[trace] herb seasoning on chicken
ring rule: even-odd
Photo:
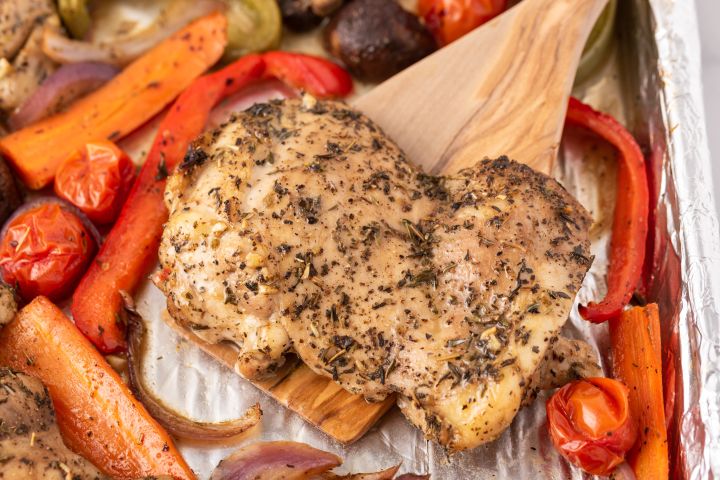
[[[569,314],[574,297],[591,262],[587,232],[590,220],[586,212],[556,181],[506,158],[479,161],[476,166],[446,177],[433,177],[418,171],[371,120],[343,104],[306,98],[256,105],[198,140],[191,148],[181,169],[169,179],[165,197],[170,211],[159,254],[164,272],[158,284],[168,297],[168,308],[176,319],[210,342],[230,341],[240,348],[236,369],[249,378],[265,376],[282,364],[284,354],[295,351],[310,368],[374,402],[396,391],[400,407],[409,420],[452,451],[471,448],[494,439],[513,421],[534,375]]]
[[[72,480],[97,480],[109,478],[87,460],[68,449],[63,442],[56,422],[51,398],[42,383],[35,378],[21,373],[16,373],[6,368],[0,368],[0,479]]]

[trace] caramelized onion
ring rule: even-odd
[[[43,32],[42,51],[50,58],[59,63],[99,62],[122,66],[126,65],[158,43],[163,40],[195,19],[213,12],[223,9],[223,5],[215,0],[177,1],[169,2],[167,8],[163,9],[149,27],[133,35],[120,36],[116,38],[95,43],[70,39],[58,33],[47,29]]]
[[[130,296],[126,292],[121,292],[127,313],[128,329],[128,375],[131,388],[136,397],[141,401],[151,415],[174,436],[194,440],[213,441],[225,439],[239,435],[255,425],[260,421],[262,412],[258,403],[248,409],[242,417],[229,421],[212,423],[208,422],[199,422],[188,418],[171,409],[147,390],[142,379],[141,365],[144,346],[145,328],[142,320],[135,310]]]
[[[17,130],[59,111],[76,99],[97,88],[115,76],[119,71],[116,67],[100,63],[84,62],[70,65],[63,65],[45,80],[33,93],[8,119],[8,123],[12,130]]]
[[[284,441],[254,443],[241,448],[220,462],[211,476],[211,480],[272,480],[276,479],[295,480],[305,479],[309,476],[322,474],[341,464],[341,459],[335,455],[312,447],[303,443]]]

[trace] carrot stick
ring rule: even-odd
[[[630,390],[629,399],[631,411],[638,423],[639,433],[637,442],[629,452],[627,458],[638,480],[658,480],[667,479],[669,474],[669,464],[663,395],[659,315],[657,304],[650,304],[645,307],[637,307],[624,311],[621,317],[610,320],[610,333],[613,356],[613,375],[627,385]]]
[[[144,123],[167,105],[196,78],[216,62],[222,54],[226,43],[226,20],[222,14],[216,13],[197,20],[173,35],[136,60],[104,86],[74,104],[66,111],[29,126],[0,139],[0,149],[8,158],[26,185],[33,189],[40,189],[52,182],[58,165],[72,153],[91,141],[102,139],[116,140],[126,135]]]
[[[142,404],[136,400],[114,370],[62,312],[46,297],[38,297],[19,312],[15,319],[0,332],[0,364],[36,377],[42,381],[48,389],[56,412],[57,422],[65,443],[74,451],[84,456],[112,478],[133,479],[149,476],[168,475],[178,479],[194,479],[194,475],[163,428],[150,416]]]

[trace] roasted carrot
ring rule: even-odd
[[[639,435],[635,445],[628,453],[627,460],[633,469],[638,480],[658,480],[667,479],[669,474],[669,461],[664,409],[659,316],[657,304],[650,304],[645,307],[637,307],[624,311],[620,317],[610,320],[610,331],[613,362],[613,375],[624,383],[630,390],[629,397],[631,412],[638,423]]]
[[[117,140],[129,133],[159,112],[200,75],[219,59],[227,42],[225,17],[218,12],[197,20],[162,42],[132,63],[104,86],[74,104],[66,111],[29,126],[0,139],[0,149],[11,162],[26,185],[33,189],[43,188],[51,182],[60,163],[88,142],[101,139]]]
[[[195,477],[166,432],[148,413],[142,404],[134,398],[128,388],[105,360],[64,314],[46,297],[37,297],[20,311],[16,318],[0,332],[0,364],[39,378],[47,387],[53,402],[59,427],[65,443],[74,451],[84,456],[112,478],[133,479],[149,476],[167,475],[177,479],[191,479]]]

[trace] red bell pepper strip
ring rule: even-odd
[[[303,90],[317,97],[343,97],[351,93],[353,88],[352,79],[348,73],[341,67],[322,58],[302,54],[279,51],[273,51],[263,54],[266,65],[266,77],[279,79],[288,85],[299,90]]]
[[[274,75],[319,97],[346,95],[349,91],[347,84],[350,78],[344,70],[329,61],[305,55],[287,53],[280,56],[272,54],[246,56],[217,72],[198,78],[177,100],[161,123],[150,152],[114,226],[93,263],[82,279],[74,294],[71,309],[76,325],[102,353],[122,352],[126,348],[124,312],[122,308],[121,292],[131,292],[148,273],[156,261],[163,225],[169,215],[163,202],[166,175],[173,171],[183,158],[191,141],[203,132],[212,109],[218,102],[253,82]],[[266,57],[274,70],[266,71]]]
[[[610,250],[610,259],[607,277],[608,290],[604,299],[598,303],[592,302],[585,306],[580,306],[579,311],[583,318],[595,323],[600,323],[618,316],[630,300],[641,277],[645,254],[648,223],[649,198],[647,177],[644,157],[635,139],[620,123],[610,116],[597,111],[574,98],[570,98],[565,125],[573,125],[583,127],[593,132],[614,146],[618,152],[617,191]]]

